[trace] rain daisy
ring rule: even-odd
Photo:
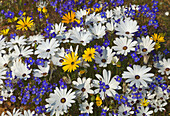
[[[153,113],[152,109],[151,111],[149,111],[149,107],[144,108],[143,106],[139,107],[138,108],[139,114],[138,112],[137,116],[150,116],[152,113],[153,115]]]
[[[64,61],[62,63],[63,66],[64,64],[63,68],[64,72],[66,71],[71,72],[77,69],[78,66],[79,68],[79,65],[78,65],[80,62],[81,61],[76,59],[78,59],[77,53],[76,55],[74,52],[72,52],[65,56],[64,60],[63,58]]]
[[[85,58],[85,61],[91,62],[93,58],[94,59],[95,59],[94,55],[95,57],[95,49],[93,48],[87,48],[84,52],[83,56],[82,54],[83,58],[84,60]]]
[[[57,47],[59,46],[58,42],[53,38],[51,40],[47,39],[46,41],[40,43],[40,45],[38,45],[37,50],[36,48],[35,54],[38,54],[37,58],[38,57],[39,58],[43,58],[43,59],[47,58],[47,59],[51,58],[51,56],[55,55],[55,52],[59,49]]]
[[[146,66],[142,66],[142,67],[139,65],[133,65],[133,70],[131,67],[127,67],[127,70],[130,72],[125,71],[123,72],[122,77],[123,78],[127,79],[126,81],[127,83],[130,82],[129,86],[133,86],[135,84],[138,89],[140,85],[143,85],[144,87],[148,87],[148,84],[145,82],[147,81],[151,82],[153,80],[149,77],[153,77],[155,75],[152,73],[146,73],[148,72],[152,69],[149,67],[147,68]]]
[[[106,67],[108,63],[109,64],[110,64],[112,60],[113,56],[115,53],[111,51],[113,50],[109,48],[111,47],[109,47],[105,48],[103,45],[102,50],[103,50],[101,54],[100,55],[97,51],[95,54],[96,54],[95,57],[95,63],[99,64],[99,67]]]
[[[135,47],[137,43],[137,41],[132,41],[132,39],[127,39],[126,37],[122,38],[124,37],[120,37],[120,40],[119,38],[115,38],[117,39],[113,41],[115,45],[116,44],[117,45],[112,47],[116,52],[117,50],[117,54],[121,54],[126,56],[128,52],[129,53],[131,51],[135,51]]]
[[[99,93],[102,100],[104,100],[106,96],[106,95],[110,97],[113,97],[117,92],[116,93],[115,89],[121,89],[121,87],[117,85],[119,85],[119,84],[118,80],[117,82],[114,76],[111,80],[111,73],[110,69],[108,72],[105,68],[103,71],[103,78],[101,75],[97,74],[95,76],[99,79],[97,80],[93,80],[93,86],[98,88],[95,90],[94,91],[95,94],[98,94]]]
[[[67,112],[68,108],[71,107],[71,104],[76,102],[73,100],[75,99],[76,95],[75,97],[75,92],[71,92],[72,90],[71,88],[67,93],[67,88],[61,89],[60,87],[60,90],[57,86],[56,89],[55,88],[54,93],[50,93],[50,98],[46,99],[46,101],[48,104],[46,106],[47,109],[51,107],[54,108],[50,110],[53,111],[57,110],[56,109],[60,111]]]
[[[170,74],[170,58],[166,60],[165,58],[161,61],[158,62],[160,63],[155,63],[154,66],[160,70],[157,71],[163,75],[165,74],[168,75]]]
[[[76,96],[79,97],[77,96],[81,96],[81,99],[84,100],[86,98],[88,98],[88,93],[91,94],[93,94],[94,93],[92,89],[91,88],[91,84],[90,86],[91,80],[91,78],[86,79],[86,77],[83,77],[82,80],[79,76],[77,79],[77,81],[74,81],[72,82],[75,88],[79,90],[76,91]]]
[[[153,40],[151,40],[149,36],[146,36],[146,38],[144,37],[141,38],[143,39],[138,38],[139,46],[139,52],[141,55],[145,55],[146,53],[146,55],[153,50],[154,50],[155,41],[154,43]]]
[[[17,78],[28,80],[26,79],[31,77],[30,76],[29,74],[31,73],[32,69],[28,69],[27,66],[28,68],[27,64],[23,64],[21,60],[21,58],[20,60],[19,58],[15,60],[12,67],[11,67],[13,78],[16,76],[17,76]]]
[[[85,113],[92,114],[93,112],[93,107],[92,107],[94,103],[92,102],[89,104],[87,101],[87,100],[81,104],[79,104],[80,108],[78,109],[82,112],[80,113]]]
[[[121,23],[116,25],[118,26],[114,29],[117,31],[116,35],[125,36],[130,38],[131,37],[135,34],[134,33],[138,31],[139,26],[137,25],[137,21],[135,20],[134,22],[133,20],[129,18],[125,18],[124,21],[122,20],[119,22]]]

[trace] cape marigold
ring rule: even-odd
[[[156,41],[161,42],[165,42],[164,38],[165,37],[160,34],[159,35],[155,33],[154,32],[154,36],[153,34],[151,39],[155,41],[156,43]]]
[[[75,21],[75,14],[72,10],[71,13],[69,11],[68,14],[64,14],[66,15],[62,17],[62,23],[67,23],[67,24],[71,23]]]
[[[142,106],[148,106],[149,102],[146,101],[148,100],[144,98],[144,100],[141,99],[141,102],[140,102]]]
[[[29,30],[27,29],[34,25],[34,23],[32,19],[31,21],[31,17],[30,17],[25,18],[24,16],[23,21],[21,18],[17,23],[20,25],[16,25],[17,29],[17,30],[21,30],[22,28],[22,31],[27,30]]]
[[[5,35],[7,35],[9,31],[9,29],[3,29],[0,33],[0,34]]]
[[[84,60],[85,58],[85,61],[91,62],[93,58],[94,60],[95,56],[94,58],[95,54],[95,48],[88,48],[84,51],[83,58]]]
[[[96,104],[97,106],[101,106],[102,105],[102,101],[100,97],[98,96],[100,95],[97,95],[96,100]]]
[[[80,66],[76,65],[80,63],[80,60],[76,60],[78,59],[77,53],[76,56],[74,52],[69,53],[66,57],[65,55],[65,58],[63,60],[65,61],[61,63],[63,64],[61,65],[66,65],[64,66],[63,67],[64,73],[66,71],[71,72],[75,70],[76,70],[76,68]]]

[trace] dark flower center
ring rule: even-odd
[[[61,103],[65,103],[66,101],[65,97],[64,99],[63,97],[61,100]]]
[[[106,62],[106,59],[104,59],[100,60],[104,63]]]
[[[83,92],[87,90],[83,87],[81,90]]]
[[[65,60],[61,59],[58,61],[62,63],[62,62]]]
[[[71,62],[71,65],[74,65],[74,62]]]
[[[145,52],[148,50],[145,48],[143,48],[142,51]]]
[[[136,74],[135,79],[140,79],[140,77],[141,76],[137,75]]]
[[[86,108],[88,111],[89,107],[89,106],[87,106]]]
[[[50,49],[47,49],[46,52],[50,52]]]
[[[170,68],[166,68],[165,71],[170,71]]]
[[[21,76],[25,77],[27,75],[25,73]]]
[[[89,57],[93,56],[91,55],[93,54],[89,54]]]
[[[125,32],[125,34],[130,34],[130,32]]]
[[[123,50],[125,50],[129,47],[125,46],[124,45]]]

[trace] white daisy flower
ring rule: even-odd
[[[146,38],[144,37],[141,38],[143,39],[138,38],[139,46],[139,53],[142,55],[146,55],[152,51],[153,50],[154,50],[155,41],[154,43],[153,40],[150,39],[149,36],[146,36]]]
[[[137,115],[138,116],[149,116],[154,113],[153,112],[151,109],[149,112],[149,107],[145,107],[145,109],[142,105],[141,107],[138,107],[139,114],[138,112]]]
[[[40,69],[33,69],[33,75],[36,77],[43,77],[47,76],[50,68],[49,63],[50,62],[45,62],[45,65],[44,66],[38,65],[38,68]]]
[[[134,22],[133,20],[129,18],[125,18],[124,21],[122,20],[119,22],[121,23],[116,25],[118,26],[114,29],[119,32],[116,32],[116,35],[125,36],[130,38],[135,35],[133,34],[138,31],[139,26],[137,25],[137,21],[135,20]]]
[[[133,112],[135,111],[130,111],[131,109],[132,108],[124,104],[120,104],[122,105],[118,107],[118,116],[127,116],[135,113]]]
[[[94,53],[96,54],[95,57],[95,63],[99,64],[99,67],[107,67],[107,64],[110,64],[112,60],[113,56],[115,53],[111,51],[113,50],[109,48],[111,47],[104,48],[106,47],[103,46],[102,48],[103,52],[102,50],[102,54],[101,56],[98,52]]]
[[[112,19],[111,22],[107,22],[106,25],[106,29],[110,31],[113,31],[115,29],[116,25],[113,21]]]
[[[140,85],[143,85],[144,87],[148,87],[148,84],[145,82],[147,81],[151,82],[153,80],[149,77],[151,77],[155,75],[152,73],[146,73],[148,72],[152,69],[149,67],[147,68],[146,66],[142,66],[142,67],[139,65],[133,65],[133,70],[131,67],[127,67],[127,70],[130,72],[125,71],[123,72],[122,77],[123,78],[127,79],[126,81],[127,83],[130,82],[129,86],[133,86],[135,84],[138,89]]]
[[[53,107],[54,108],[50,110],[54,110],[56,109],[60,111],[67,112],[68,108],[71,107],[71,103],[75,103],[76,102],[72,99],[75,99],[76,95],[75,97],[75,92],[71,92],[72,90],[71,88],[67,93],[67,88],[63,89],[56,87],[56,90],[55,88],[54,93],[50,93],[50,98],[46,99],[46,101],[48,104],[46,106],[47,110],[49,106],[49,109],[52,105]]]
[[[21,60],[20,58],[19,60],[19,58],[15,60],[12,67],[11,67],[13,79],[16,75],[18,79],[19,78],[21,79],[28,80],[26,79],[31,77],[30,76],[29,74],[31,73],[32,69],[28,69],[27,66],[27,64],[23,64]]]
[[[55,34],[59,35],[57,34],[61,35],[63,32],[64,34],[64,32],[66,28],[67,27],[63,25],[65,24],[60,22],[58,25],[56,22],[55,26],[52,26],[53,29],[49,32],[51,33],[55,32]]]
[[[109,69],[108,73],[105,68],[103,71],[103,78],[101,75],[97,74],[95,76],[99,79],[97,80],[93,80],[93,86],[98,88],[95,90],[94,91],[95,94],[98,94],[99,93],[102,100],[104,100],[107,94],[109,97],[114,97],[114,96],[117,92],[116,93],[115,89],[121,89],[121,87],[117,85],[119,85],[119,81],[118,83],[115,78],[116,76],[111,79],[111,72]]]
[[[103,27],[101,23],[98,24],[94,23],[92,28],[92,26],[90,26],[90,30],[94,36],[95,38],[100,39],[98,38],[103,38],[103,37],[105,34],[105,29],[106,29],[104,25]]]
[[[3,100],[6,101],[7,101],[7,99],[13,95],[13,91],[15,90],[10,88],[12,87],[2,87],[1,90],[1,94],[0,95],[3,96]]]
[[[117,54],[121,54],[126,56],[130,51],[135,51],[135,47],[137,43],[137,41],[133,41],[132,39],[128,39],[125,37],[120,37],[120,40],[119,38],[115,38],[117,39],[113,41],[115,45],[116,43],[116,46],[113,46],[112,49],[113,49],[118,52],[117,53]]]
[[[5,113],[9,114],[7,115],[3,112],[1,115],[2,116],[21,116],[22,114],[20,111],[20,109],[16,110],[16,108],[14,108],[12,113],[8,111]]]
[[[65,50],[62,46],[62,48],[58,50],[54,56],[53,55],[51,59],[53,63],[53,64],[57,66],[62,66],[62,62],[64,61],[63,58],[65,58],[66,52],[65,54]]]
[[[170,58],[166,60],[165,58],[161,61],[158,62],[160,63],[155,63],[154,66],[160,70],[157,71],[163,75],[165,74],[168,75],[170,74]]]
[[[90,94],[94,94],[93,90],[91,89],[91,85],[90,84],[92,79],[90,78],[89,77],[86,81],[86,77],[83,77],[81,81],[81,78],[79,77],[78,76],[77,81],[74,81],[72,82],[75,88],[79,90],[76,91],[76,96],[79,97],[77,96],[81,96],[81,99],[84,100],[86,98],[88,98],[88,92]]]
[[[73,31],[75,32],[71,34],[70,37],[72,40],[69,42],[74,43],[79,43],[83,45],[84,46],[92,40],[92,36],[90,32],[85,30],[81,31]]]
[[[93,107],[92,107],[94,103],[92,102],[89,104],[87,101],[87,100],[81,104],[79,104],[80,108],[79,109],[81,113],[85,113],[92,114],[93,112]]]
[[[11,56],[11,55],[6,54],[2,56],[1,54],[0,59],[1,62],[0,63],[0,68],[3,68],[8,67],[8,63],[9,63],[11,59],[10,60]]]
[[[5,37],[4,39],[3,35],[0,35],[0,54],[5,53],[7,52],[3,49],[7,47],[5,41]]]
[[[113,10],[106,10],[106,17],[108,18],[112,18],[113,16]]]
[[[168,105],[167,104],[167,102],[166,101],[162,101],[162,100],[157,99],[153,101],[152,107],[154,108],[154,112],[156,112],[161,111],[161,112],[165,110],[164,106]]]
[[[58,42],[53,38],[51,40],[47,39],[47,40],[39,44],[41,45],[38,45],[37,50],[36,49],[35,54],[38,54],[37,58],[38,57],[39,58],[43,58],[43,59],[47,58],[47,59],[51,58],[52,55],[55,55],[55,52],[59,49],[57,47],[59,46]]]
[[[125,10],[124,6],[120,6],[116,7],[113,11],[113,13],[114,17],[112,17],[116,20],[121,19],[124,15],[124,13],[126,9]]]
[[[2,68],[1,70],[0,68],[0,85],[4,83],[3,82],[1,79],[7,79],[6,75],[5,77],[6,73],[6,68]]]
[[[80,9],[80,10],[76,12],[76,18],[79,19],[82,17],[87,15],[88,14],[86,10]]]
[[[22,46],[18,47],[16,44],[14,47],[14,50],[11,54],[11,55],[13,58],[24,57],[29,58],[31,54],[32,56],[33,53],[33,49],[30,49],[30,46],[24,47],[26,46]]]
[[[32,45],[30,46],[34,46],[36,42],[36,44],[43,42],[44,38],[44,36],[39,34],[31,36],[29,36],[29,38],[28,43]]]
[[[30,110],[28,110],[26,111],[26,110],[24,110],[24,115],[23,116],[33,116],[33,114],[35,114],[35,111],[30,111]],[[22,116],[22,115],[21,116]]]

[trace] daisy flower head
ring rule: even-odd
[[[77,69],[78,66],[79,68],[79,65],[78,65],[80,62],[80,60],[77,60],[78,58],[77,54],[73,53],[75,52],[70,52],[72,53],[67,54],[63,60],[64,60],[62,63],[63,66],[64,64],[63,68],[64,72],[66,71],[71,72]]]
[[[94,103],[92,102],[89,104],[87,101],[87,100],[81,104],[79,104],[80,108],[78,109],[82,112],[80,113],[89,113],[87,114],[92,113],[93,113],[93,107],[92,107]]]
[[[151,40],[149,36],[146,36],[146,38],[144,37],[141,38],[143,39],[138,38],[139,46],[139,53],[142,55],[146,55],[152,51],[153,50],[154,50],[155,41],[154,43],[153,40]]]
[[[165,58],[161,61],[158,62],[160,63],[155,63],[155,65],[154,66],[160,70],[157,71],[163,75],[165,74],[168,75],[170,74],[170,58],[166,60]]]
[[[25,31],[23,30],[28,30],[28,28],[32,28],[30,27],[34,25],[33,19],[32,21],[31,17],[30,17],[25,18],[24,16],[23,21],[21,18],[18,22],[17,21],[18,25],[16,25],[17,30],[20,30]]]
[[[111,73],[110,69],[108,72],[105,68],[103,71],[103,77],[99,74],[94,75],[99,79],[97,80],[93,80],[93,86],[98,88],[95,90],[94,91],[95,94],[99,93],[102,100],[104,100],[106,95],[110,97],[113,97],[117,92],[116,93],[115,89],[121,89],[121,87],[117,85],[119,85],[119,82],[114,78],[111,79]]]
[[[60,87],[60,90],[57,86],[56,89],[55,88],[54,93],[50,93],[50,98],[46,99],[46,101],[48,104],[46,106],[47,110],[50,109],[52,111],[56,111],[56,110],[64,112],[67,112],[68,108],[71,107],[71,104],[76,102],[74,100],[76,96],[75,97],[75,92],[71,92],[72,90],[71,88],[67,93],[67,88],[61,89]]]
[[[57,47],[59,46],[58,41],[57,42],[54,38],[50,39],[52,40],[48,39],[47,40],[40,43],[40,45],[38,45],[37,50],[36,48],[35,54],[38,54],[37,58],[38,57],[39,58],[43,58],[43,59],[47,58],[47,59],[51,58],[51,56],[55,55],[55,52],[59,50],[58,49]]]
[[[110,64],[112,60],[113,56],[115,53],[111,51],[113,50],[109,47],[105,48],[103,45],[102,49],[102,53],[101,54],[97,52],[96,51],[95,58],[95,63],[99,64],[99,67],[106,67],[108,63],[109,64]]]
[[[153,115],[153,113],[152,109],[151,111],[149,111],[149,107],[148,107],[140,106],[142,107],[138,107],[139,114],[138,112],[137,116],[150,116],[152,113]]]
[[[71,23],[75,21],[75,16],[76,14],[72,11],[70,12],[67,13],[69,14],[64,14],[66,15],[62,17],[62,23],[67,23],[67,24]]]
[[[95,55],[95,48],[88,48],[84,51],[83,58],[84,60],[89,62],[93,61],[91,60],[96,58],[94,57]]]
[[[132,41],[132,39],[127,39],[127,37],[120,37],[120,40],[119,38],[115,38],[117,39],[113,41],[115,45],[116,44],[117,45],[112,47],[116,52],[117,50],[117,54],[121,54],[126,56],[128,52],[129,53],[131,51],[135,51],[135,47],[137,43],[137,41]]]
[[[130,82],[129,86],[133,86],[135,84],[138,89],[140,85],[143,85],[144,87],[148,87],[148,84],[145,82],[147,81],[151,82],[153,80],[149,77],[151,77],[155,75],[152,73],[146,73],[148,72],[152,69],[149,67],[147,68],[146,66],[142,66],[142,67],[139,65],[133,65],[133,70],[131,67],[127,67],[127,70],[130,72],[125,71],[123,72],[122,77],[123,78],[127,79],[126,81],[127,83]]]
[[[91,88],[91,84],[90,86],[91,80],[91,78],[86,79],[86,77],[83,77],[82,80],[79,76],[77,79],[77,81],[74,81],[72,82],[76,89],[78,89],[76,92],[76,96],[81,96],[81,99],[84,100],[86,98],[88,98],[88,93],[91,94],[93,94],[94,93],[92,89]]]
[[[125,36],[130,38],[130,37],[134,36],[134,33],[138,31],[139,26],[137,25],[137,21],[135,20],[134,22],[133,20],[129,18],[125,18],[124,21],[122,20],[119,22],[121,23],[116,25],[118,26],[114,29],[117,31],[116,35]]]

